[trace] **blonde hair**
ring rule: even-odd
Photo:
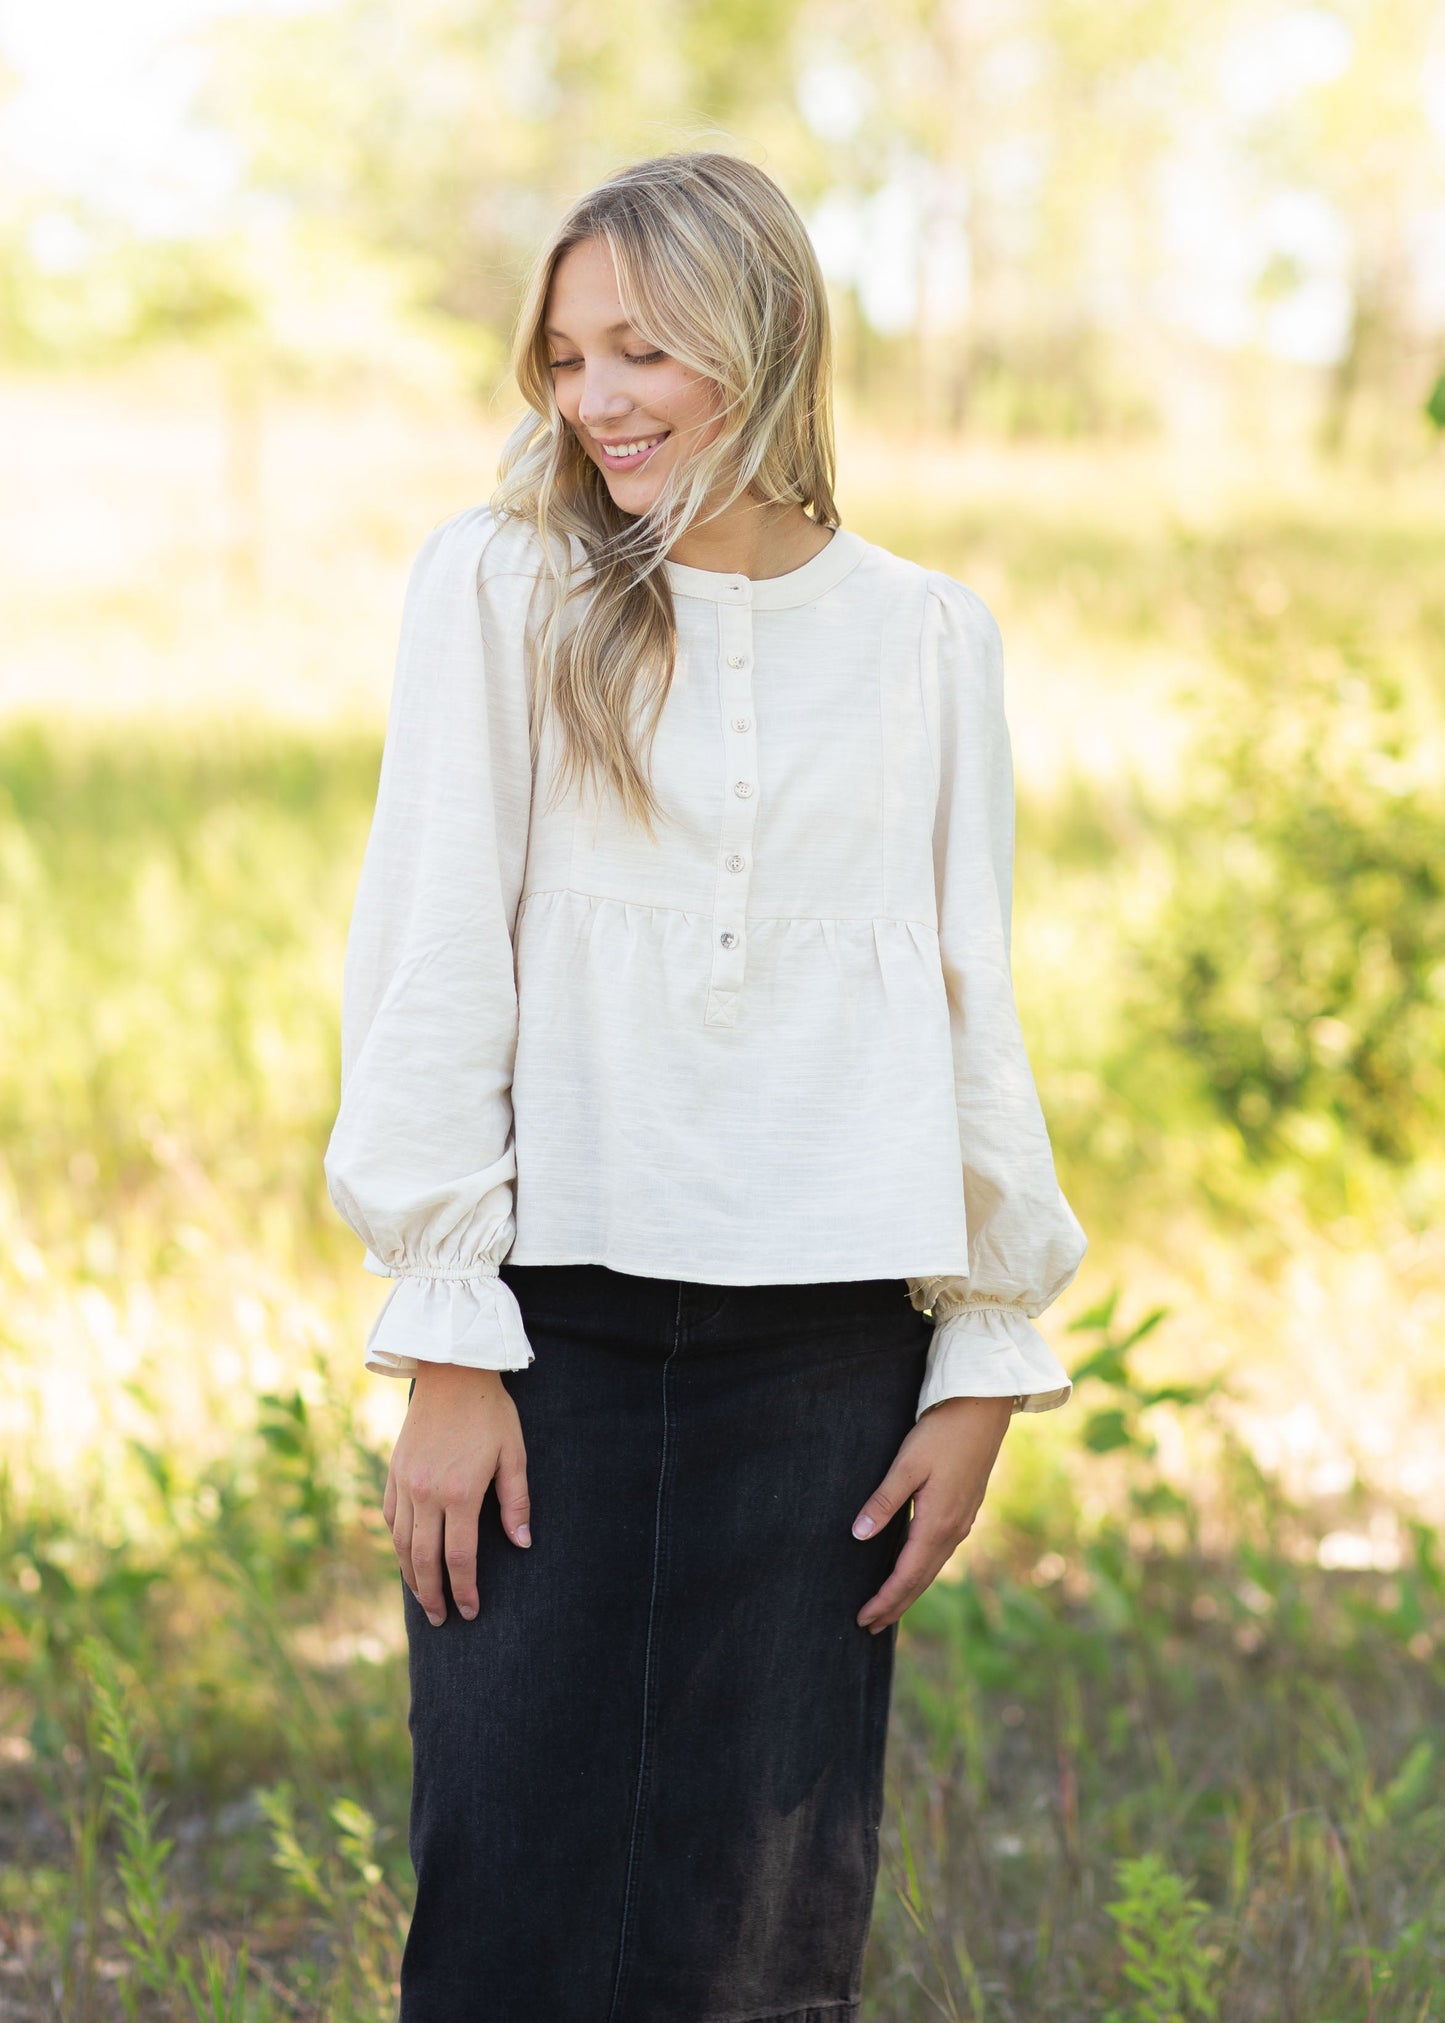
[[[615,790],[627,815],[653,833],[660,807],[643,769],[671,683],[677,644],[676,615],[663,559],[684,530],[748,494],[765,503],[799,503],[819,525],[836,527],[830,328],[825,284],[803,221],[777,184],[759,168],[720,151],[663,155],[629,165],[575,202],[535,259],[517,321],[511,366],[529,411],[504,445],[492,510],[530,522],[540,535],[542,616],[535,629],[534,757],[542,713],[554,711],[561,735],[562,781],[592,779]],[[564,252],[590,238],[608,246],[625,312],[641,337],[714,383],[720,396],[721,426],[715,440],[677,467],[648,511],[630,516],[614,505],[604,477],[558,411],[543,329],[552,277]],[[587,564],[574,570],[567,536],[579,538]],[[572,614],[566,606],[585,587],[589,593]]]

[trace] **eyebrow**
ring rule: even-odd
[[[625,319],[608,327],[602,334],[607,337],[623,331],[635,329],[635,325]],[[562,339],[566,339],[567,333],[548,325],[542,333],[546,336]]]

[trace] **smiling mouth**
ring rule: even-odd
[[[650,436],[612,445],[597,441],[597,447],[606,467],[620,470],[635,468],[647,460],[653,452],[669,435],[671,431],[662,431]]]

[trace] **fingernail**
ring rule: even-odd
[[[869,1630],[870,1635],[875,1635],[881,1632],[887,1626],[880,1622],[870,1623]]]
[[[852,1531],[854,1536],[861,1539],[872,1535],[876,1528],[874,1520],[866,1514],[858,1517],[853,1524]]]
[[[459,1605],[460,1612],[464,1619],[470,1621],[475,1619],[477,1612],[476,1608],[470,1605]]]
[[[531,1545],[531,1537],[529,1525],[523,1524],[518,1526],[516,1535],[518,1543],[525,1547]]]
[[[428,1611],[428,1620],[434,1626],[439,1627],[444,1620],[443,1616],[432,1613]]]

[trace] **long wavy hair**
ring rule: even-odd
[[[531,640],[535,661],[533,757],[543,716],[553,711],[560,732],[561,784],[589,780],[615,791],[626,814],[653,835],[661,809],[644,770],[675,666],[678,626],[663,558],[683,533],[746,495],[763,503],[800,503],[819,525],[836,527],[830,324],[824,279],[802,219],[776,183],[759,168],[725,153],[693,150],[632,163],[576,201],[536,257],[519,311],[510,364],[529,410],[505,443],[491,510],[530,522],[540,535],[541,560]],[[722,423],[715,440],[680,463],[645,514],[627,515],[612,500],[605,478],[558,410],[543,329],[552,277],[564,252],[590,238],[611,250],[623,309],[641,337],[715,384]],[[579,540],[586,561],[574,568],[570,536]]]

